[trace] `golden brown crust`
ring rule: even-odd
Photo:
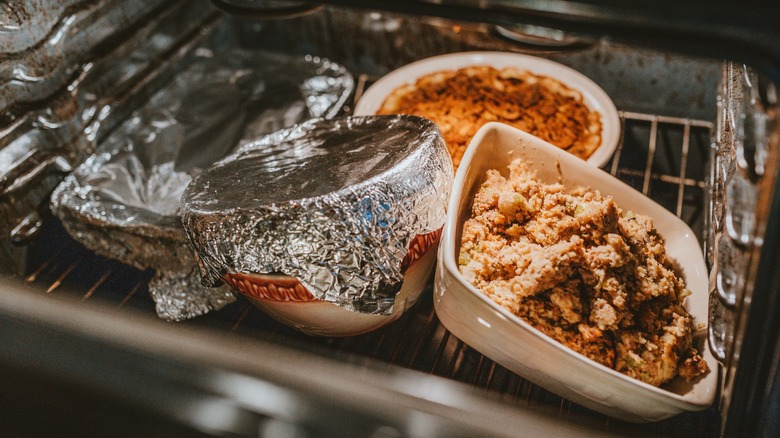
[[[688,380],[707,373],[707,365],[692,346],[692,319],[682,304],[687,292],[682,279],[676,274],[664,248],[664,241],[648,217],[623,213],[611,199],[593,191],[566,192],[561,184],[544,184],[535,180],[533,172],[517,160],[510,165],[509,179],[491,169],[475,196],[471,218],[464,222],[459,260],[460,270],[464,277],[491,299],[562,344],[604,365],[649,384],[660,385],[679,375]]]
[[[601,143],[602,122],[600,113],[589,109],[584,103],[581,94],[554,79],[514,68],[497,69],[489,66],[471,66],[455,70],[440,71],[420,77],[414,85],[405,85],[393,91],[384,101],[377,114],[409,114],[425,117],[437,123],[447,143],[456,169],[470,140],[481,126],[491,121],[502,122],[516,127],[564,149],[586,160]]]

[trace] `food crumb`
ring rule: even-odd
[[[392,91],[379,108],[377,114],[408,114],[421,116],[436,122],[447,144],[456,170],[470,141],[480,127],[489,122],[499,122],[510,125],[536,136],[583,159],[589,158],[602,142],[602,115],[587,106],[582,93],[555,79],[512,67],[498,69],[487,65],[474,65],[452,70],[443,70],[421,76],[414,84],[406,84]]]
[[[693,346],[693,319],[682,304],[689,293],[665,250],[665,242],[649,217],[621,210],[610,197],[602,196],[598,191],[579,189],[567,192],[561,183],[545,184],[536,180],[534,172],[517,158],[509,166],[509,176],[504,178],[498,170],[489,170],[474,199],[471,218],[464,222],[459,260],[460,271],[466,279],[489,298],[562,344],[606,366],[651,385],[658,386],[679,376],[691,380],[707,373],[709,367]]]

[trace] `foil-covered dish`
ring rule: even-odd
[[[165,87],[131,115],[97,146],[96,151],[57,187],[51,198],[51,208],[74,238],[96,253],[137,267],[157,271],[149,286],[159,316],[167,320],[184,320],[219,308],[236,299],[230,289],[202,287],[199,273],[179,217],[180,196],[192,177],[248,140],[311,118],[330,118],[339,113],[354,88],[354,79],[343,66],[317,57],[297,57],[245,50],[213,50],[203,47],[195,50],[185,68]]]
[[[432,272],[440,233],[446,217],[446,206],[453,180],[453,165],[437,126],[430,121],[416,116],[394,115],[311,120],[271,134],[247,144],[195,177],[183,192],[181,214],[185,230],[195,250],[205,285],[211,286],[227,282],[280,321],[310,334],[351,335],[375,329],[393,320],[417,300]]]

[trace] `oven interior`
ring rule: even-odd
[[[718,402],[705,411],[683,414],[658,423],[631,425],[587,410],[522,379],[456,339],[436,320],[430,290],[397,322],[368,334],[339,339],[307,336],[277,323],[242,299],[218,311],[180,323],[164,323],[156,317],[147,284],[153,274],[95,255],[70,237],[42,203],[21,213],[26,198],[44,198],[61,176],[76,164],[136,106],[175,75],[179,60],[205,40],[248,49],[324,57],[344,64],[355,76],[357,87],[343,113],[348,114],[364,90],[385,73],[420,58],[457,51],[496,50],[526,53],[552,59],[585,73],[608,93],[619,109],[622,132],[618,149],[604,169],[666,207],[691,226],[704,246],[713,230],[708,203],[711,147],[717,136],[724,63],[719,59],[693,57],[586,38],[565,41],[517,37],[496,25],[422,16],[328,6],[291,18],[270,20],[265,17],[224,14],[207,2],[173,2],[159,2],[90,51],[90,67],[73,70],[47,99],[11,106],[3,144],[41,127],[25,122],[27,113],[43,118],[47,108],[63,111],[62,96],[79,96],[79,88],[98,94],[91,101],[74,98],[76,110],[111,108],[99,124],[85,125],[68,139],[49,139],[37,152],[46,165],[27,192],[13,191],[7,215],[24,216],[3,244],[6,297],[0,307],[5,375],[2,411],[14,414],[15,422],[1,421],[0,429],[33,435],[57,428],[68,433],[100,434],[108,429],[121,435],[312,436],[420,436],[527,435],[712,436],[721,433],[722,411]],[[133,59],[113,83],[99,77],[113,78],[112,62]],[[74,15],[84,5],[73,3]]]

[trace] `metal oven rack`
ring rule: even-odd
[[[226,336],[256,339],[318,351],[353,362],[365,359],[386,364],[389,368],[400,367],[465,383],[472,386],[513,409],[539,409],[551,412],[561,422],[587,421],[603,432],[657,436],[715,436],[718,430],[719,414],[716,406],[699,413],[684,414],[665,421],[638,427],[621,423],[573,404],[513,374],[458,340],[440,324],[433,310],[431,293],[427,292],[418,304],[395,323],[371,333],[359,336],[342,338],[317,338],[304,335],[277,323],[242,299],[220,311],[179,324],[210,328]],[[701,164],[707,160],[712,123],[705,121],[621,111],[622,138],[612,160],[605,169],[658,202],[687,222],[701,238],[704,231],[705,170]],[[54,219],[49,217],[39,239],[29,249],[24,282],[39,290],[41,294],[71,294],[84,301],[98,301],[120,309],[130,308],[153,315],[154,305],[147,292],[147,283],[152,275],[93,254],[71,239]],[[360,75],[356,99],[375,78]]]

